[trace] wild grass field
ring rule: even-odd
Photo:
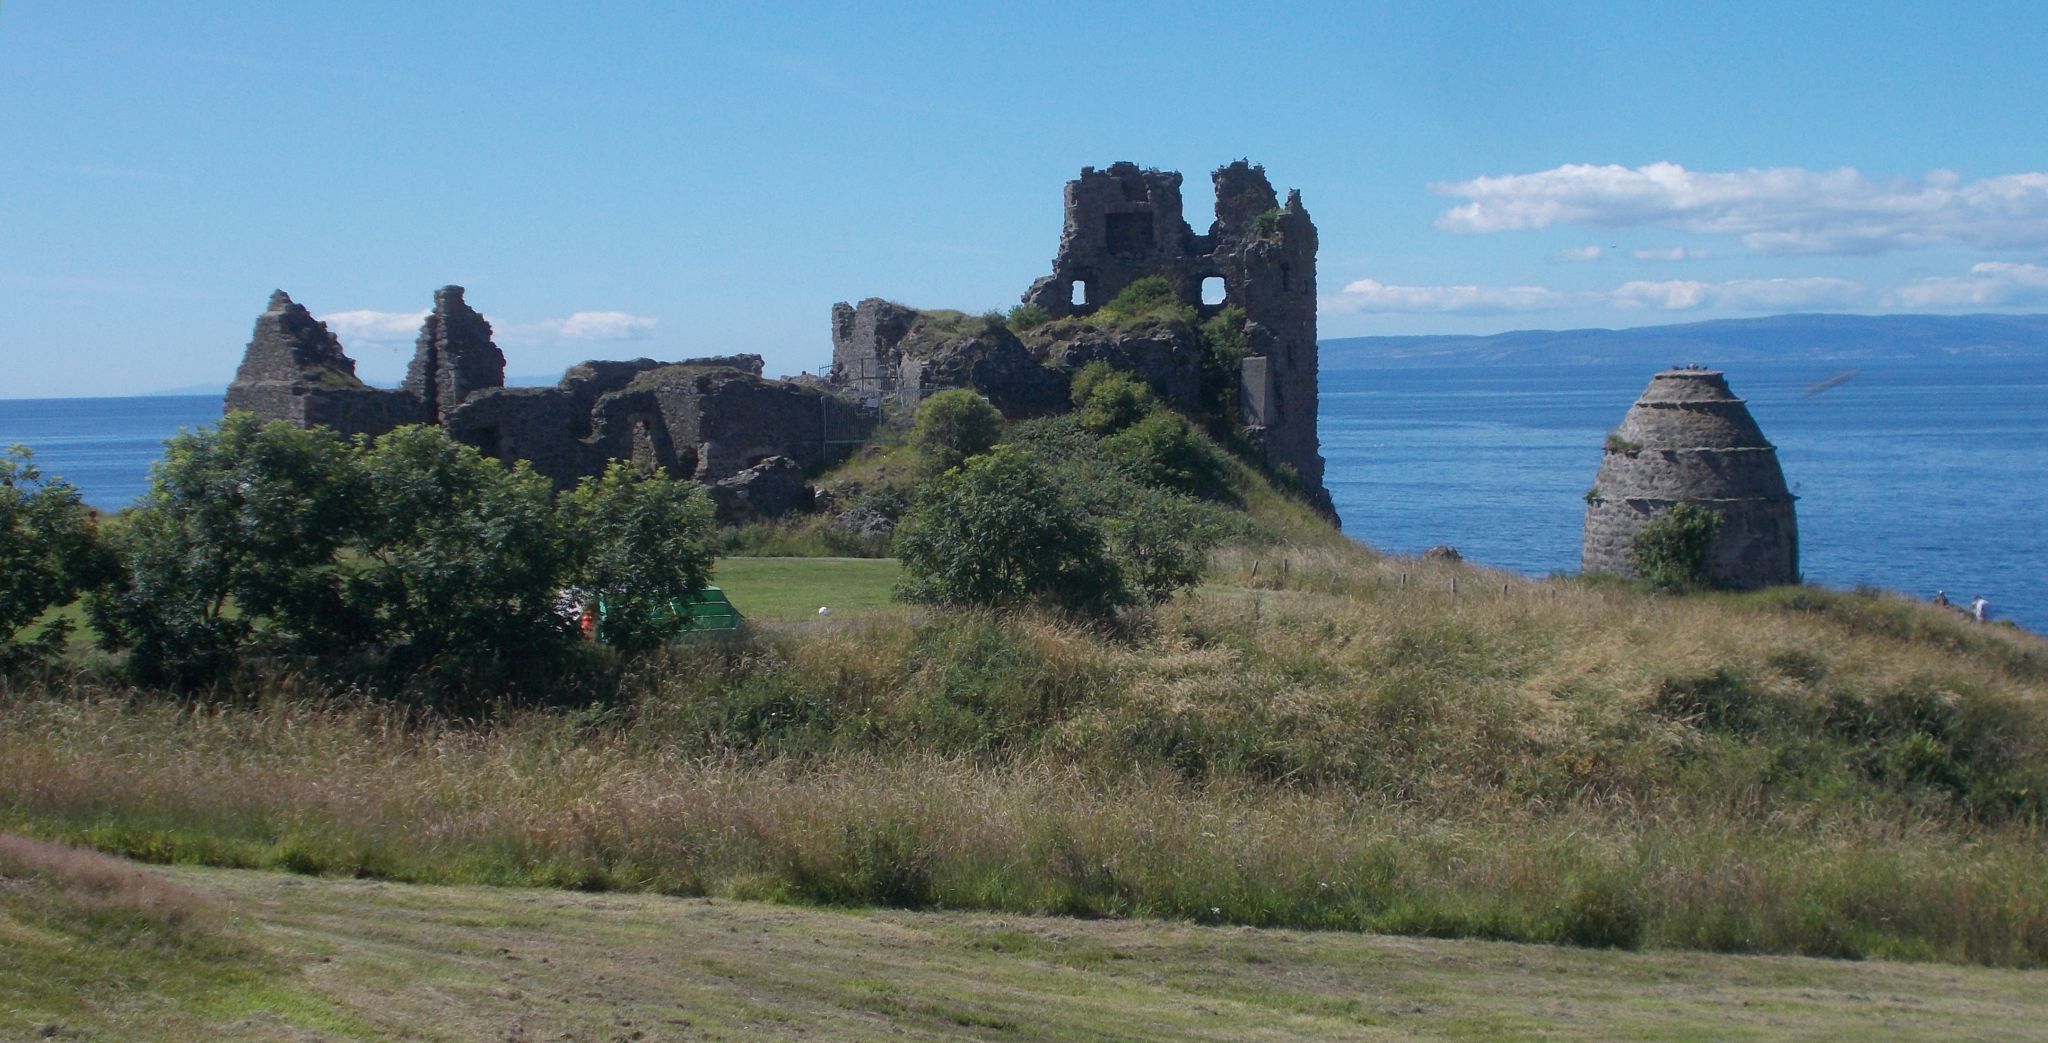
[[[1083,625],[1051,615],[933,610],[684,642],[628,665],[617,704],[454,719],[278,676],[253,694],[177,699],[78,673],[9,688],[0,712],[0,828],[159,862],[261,868],[428,883],[527,885],[828,904],[1116,917],[1663,949],[1875,957],[2026,967],[2048,963],[2048,869],[2041,818],[2048,787],[2048,644],[2015,629],[1972,625],[1893,597],[1800,590],[1688,599],[1377,556],[1361,548],[1264,549],[1220,555],[1209,587],[1116,624]]]
[[[218,870],[149,870],[86,852],[0,836],[0,1038],[134,1041],[323,1040],[1045,1039],[1050,1040],[1487,1040],[1504,1038],[1690,1040],[1878,1038],[1912,1040],[2029,1038],[2048,1011],[2035,975],[2020,971],[1796,958],[1643,953],[1169,923],[903,911],[811,909],[719,900],[518,889],[433,887]]]

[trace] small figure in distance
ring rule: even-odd
[[[1991,617],[1990,602],[1980,594],[1974,598],[1970,606],[1970,610],[1974,619],[1979,623],[1989,622]]]
[[[1939,607],[1949,607],[1951,603],[1947,597],[1944,590],[1938,590],[1932,600],[1932,604]]]

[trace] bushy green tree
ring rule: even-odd
[[[1231,529],[1217,509],[1183,495],[1159,489],[1140,487],[1126,491],[1118,509],[1103,518],[1106,544],[1133,596],[1151,605],[1166,601],[1176,592],[1197,584],[1208,567],[1209,553]]]
[[[571,634],[572,623],[555,610],[554,602],[568,572],[568,549],[554,509],[550,482],[521,462],[509,467],[449,438],[439,427],[409,425],[381,437],[362,457],[364,482],[372,509],[362,522],[354,551],[358,561],[346,589],[351,608],[369,623],[379,643],[397,653],[402,663],[421,664],[444,658],[454,662],[545,653]]]
[[[324,648],[346,643],[353,628],[345,620],[336,554],[365,512],[364,487],[350,447],[327,429],[305,429],[281,422],[263,423],[249,413],[232,413],[216,428],[185,432],[167,442],[165,455],[152,470],[149,491],[106,535],[121,565],[88,606],[105,645],[130,648],[130,665],[149,683],[202,684],[218,675],[263,626],[262,636]]]
[[[649,647],[674,630],[673,612],[687,608],[689,597],[707,585],[718,535],[711,502],[700,485],[667,477],[622,460],[611,465],[601,477],[587,479],[559,501],[570,536],[571,570],[575,585],[587,593],[604,598],[606,638],[619,647],[633,649]]]
[[[1043,459],[1021,447],[1002,446],[928,482],[898,532],[896,546],[906,574],[898,593],[908,600],[941,604],[997,606],[1038,603],[1094,614],[1106,614],[1131,600],[1120,570],[1107,551],[1102,530],[1061,487]]]
[[[1682,590],[1705,586],[1709,583],[1707,568],[1710,552],[1723,526],[1724,518],[1720,512],[1682,500],[1646,524],[1633,536],[1631,557],[1640,575],[1652,585],[1663,589]]]
[[[60,649],[71,628],[68,620],[56,619],[39,628],[36,635],[25,641],[17,640],[24,630],[51,608],[69,603],[93,583],[100,558],[93,521],[76,488],[59,479],[44,478],[26,447],[12,446],[0,452],[0,670],[47,658]]]
[[[996,409],[974,392],[964,389],[950,389],[933,394],[920,405],[912,435],[912,442],[925,456],[934,471],[942,471],[957,466],[966,459],[987,452],[1001,436],[1002,416]]]

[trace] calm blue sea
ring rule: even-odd
[[[1728,369],[1729,381],[1774,442],[1798,503],[1803,571],[1808,581],[1842,588],[1865,583],[1927,597],[1940,588],[1959,601],[1983,593],[1999,615],[2048,633],[2048,374],[2026,363],[1971,360],[1945,363],[1864,363],[1856,379],[1809,397],[1801,391],[1845,368],[1828,363],[1748,363]],[[1323,374],[1322,437],[1330,488],[1349,535],[1383,549],[1411,554],[1440,543],[1455,546],[1470,560],[1533,575],[1577,569],[1584,492],[1592,483],[1603,441],[1650,378],[1642,366],[1603,366],[1326,369]],[[72,481],[97,506],[116,509],[140,495],[162,440],[181,428],[216,421],[221,399],[211,396],[0,401],[0,444],[28,443],[44,470]]]
[[[1801,391],[1847,368],[1843,363],[1744,363],[1725,372],[1775,446],[1797,502],[1802,570],[1807,581],[1837,587],[1867,584],[1927,597],[1944,588],[1953,601],[1986,595],[1996,615],[2048,632],[2048,378],[2039,367],[2018,362],[1973,360],[1936,363],[1863,362],[1855,379],[1809,397]],[[1578,568],[1584,492],[1593,483],[1605,434],[1619,423],[1652,374],[1634,365],[1328,370],[1322,374],[1321,432],[1329,486],[1348,535],[1386,550],[1411,554],[1440,543],[1454,546],[1469,559],[1532,575]]]

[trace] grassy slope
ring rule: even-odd
[[[2027,1037],[2048,1013],[2037,975],[2007,971],[1783,958],[1611,953],[1536,946],[1159,924],[896,912],[863,913],[693,899],[396,885],[214,870],[177,870],[161,885],[222,911],[206,947],[167,948],[66,933],[66,924],[35,923],[17,894],[1,911],[0,1036],[23,1039],[54,1023],[58,1038],[180,1041],[295,1038],[320,1040],[926,1038],[1142,1040],[1431,1039],[1994,1039]]]

